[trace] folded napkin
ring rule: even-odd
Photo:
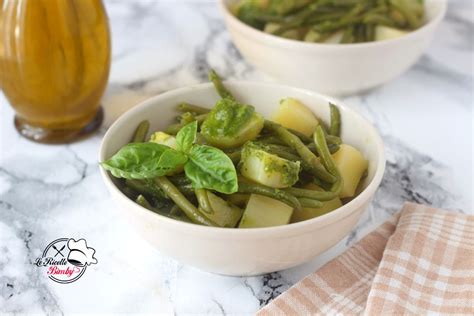
[[[336,314],[399,315],[403,314],[420,315],[437,313],[442,314],[464,314],[474,315],[474,216],[445,211],[407,202],[399,213],[364,238],[344,253],[301,281],[260,310],[256,315],[287,315]]]

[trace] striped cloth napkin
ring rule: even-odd
[[[407,202],[401,212],[372,232],[344,253],[298,283],[258,312],[258,316],[289,315],[339,314],[346,315],[402,315],[449,314],[474,315],[474,216],[445,211]]]

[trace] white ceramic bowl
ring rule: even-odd
[[[268,34],[244,24],[229,12],[228,6],[236,0],[219,0],[220,6],[233,41],[246,60],[261,70],[283,83],[326,93],[332,95],[347,95],[366,90],[385,83],[397,77],[414,64],[428,46],[436,30],[446,11],[447,0],[425,0],[427,22],[424,26],[400,38],[383,41],[354,44],[326,44],[310,43],[282,38]]]
[[[161,252],[186,264],[211,272],[228,275],[256,275],[288,268],[304,263],[334,245],[348,234],[357,222],[361,214],[370,202],[384,174],[385,162],[383,143],[374,127],[362,117],[337,101],[313,92],[290,87],[272,84],[229,81],[226,85],[240,101],[254,105],[257,111],[268,117],[273,112],[282,98],[287,97],[297,98],[313,110],[316,115],[325,121],[329,120],[329,100],[340,106],[342,124],[341,135],[344,141],[360,149],[369,162],[368,177],[363,185],[365,189],[353,200],[340,208],[326,215],[302,222],[278,227],[246,229],[215,228],[185,223],[167,218],[147,210],[126,197],[116,186],[112,177],[105,171],[101,169],[104,182],[130,222],[140,234]],[[203,84],[171,91],[154,97],[133,108],[121,116],[109,129],[103,139],[99,159],[103,161],[110,157],[129,141],[138,123],[147,118],[151,124],[151,132],[162,129],[172,122],[177,113],[175,108],[178,103],[183,102],[213,106],[218,98],[211,84]]]

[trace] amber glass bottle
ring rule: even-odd
[[[110,66],[110,37],[107,17],[101,0],[0,0],[0,84],[6,97],[15,110],[15,125],[21,134],[35,141],[51,143],[68,142],[93,131],[101,124],[102,112],[99,102],[107,83]]]

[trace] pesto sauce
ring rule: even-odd
[[[217,103],[203,123],[201,129],[201,134],[212,137],[230,137],[238,135],[239,131],[251,120],[255,112],[254,106],[241,104],[233,100],[227,99],[220,99]]]
[[[291,161],[270,153],[269,152],[269,147],[264,144],[256,142],[247,142],[244,147],[242,153],[241,164],[250,156],[256,157],[263,162],[264,168],[265,173],[270,174],[274,172],[280,174],[281,178],[281,182],[285,185],[290,186],[298,181],[300,168],[300,163]]]

